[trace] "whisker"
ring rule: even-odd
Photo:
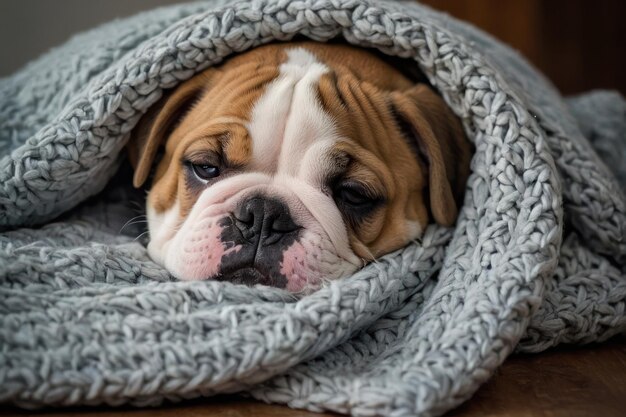
[[[149,233],[149,231],[146,231],[142,233],[135,238],[134,241],[136,241],[143,237],[145,235]]]
[[[125,226],[136,225],[134,224],[148,223],[148,221],[146,220],[139,220],[137,221],[131,222],[126,224]]]
[[[365,248],[366,253],[370,258],[369,260],[365,258],[361,258],[362,263],[362,267],[365,267],[369,262],[373,263],[377,265],[381,263],[378,260],[369,249]]]
[[[147,220],[138,220],[141,219],[143,217],[147,217],[144,215],[139,215],[141,216],[137,216],[130,219],[121,227],[118,233],[120,233],[127,227],[133,224],[143,221],[147,222]]]
[[[132,200],[128,202],[128,203],[130,207],[138,210],[139,211],[144,211],[145,209],[144,205],[138,201]]]

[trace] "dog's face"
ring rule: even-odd
[[[244,53],[181,84],[144,116],[131,141],[130,154],[135,169],[134,186],[141,186],[146,180],[159,146],[165,150],[157,167],[146,205],[150,236],[149,255],[178,278],[188,280],[217,279],[250,284],[261,283],[303,293],[318,288],[322,282],[348,275],[373,259],[390,252],[419,237],[430,220],[449,226],[456,221],[457,207],[469,169],[471,146],[464,136],[459,122],[438,95],[425,85],[416,85],[375,55],[349,46],[308,43],[267,45]]]

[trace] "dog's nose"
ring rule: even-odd
[[[298,229],[298,225],[294,223],[287,206],[279,199],[254,196],[240,203],[234,212],[235,224],[242,234],[247,240],[252,240],[257,237],[261,238],[264,245],[275,243],[283,236]]]

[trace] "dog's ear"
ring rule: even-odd
[[[446,226],[451,226],[455,223],[469,173],[471,156],[473,152],[472,146],[466,138],[459,120],[441,97],[425,84],[419,84],[406,91],[391,92],[392,109],[399,126],[415,153],[421,166],[426,167],[428,171],[428,189],[430,204],[430,212],[437,223]]]
[[[172,132],[180,120],[200,97],[207,88],[214,71],[209,69],[189,79],[167,93],[144,114],[131,134],[131,138],[127,146],[129,158],[134,170],[133,185],[137,188],[141,187],[148,177],[153,162],[157,154],[158,149]]]

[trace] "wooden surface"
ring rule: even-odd
[[[599,345],[577,348],[563,348],[534,355],[521,355],[510,357],[491,380],[480,389],[471,400],[445,416],[450,417],[619,417],[626,416],[626,338]],[[0,408],[0,415],[14,417],[20,416],[73,417],[83,416],[96,417],[161,417],[174,415],[178,417],[206,417],[213,416],[236,417],[309,417],[330,416],[334,414],[320,414],[290,409],[284,406],[268,405],[250,400],[231,396],[218,398],[189,401],[178,404],[146,409],[122,408],[87,408],[31,412],[9,408]]]
[[[599,345],[574,348],[563,348],[534,355],[514,356],[508,359],[491,380],[482,387],[471,400],[446,416],[451,417],[497,416],[516,417],[544,416],[549,417],[626,417],[626,338]]]
[[[616,89],[626,95],[626,54],[624,50],[626,35],[624,24],[626,16],[626,0],[604,0],[592,2],[585,0],[522,0],[514,1],[492,0],[420,0],[421,2],[469,22],[486,31],[518,50],[548,77],[566,95],[598,88]]]

